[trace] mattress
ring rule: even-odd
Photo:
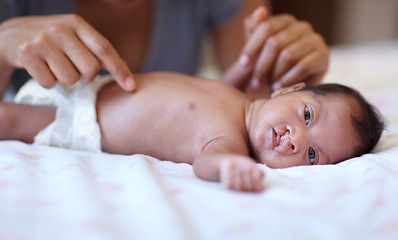
[[[259,193],[250,193],[227,190],[221,184],[200,180],[194,174],[191,165],[164,161],[148,156],[140,155],[127,156],[71,150],[45,146],[35,146],[16,141],[0,141],[0,240],[29,239],[33,240],[54,239],[146,239],[192,240],[197,239],[231,240],[238,239],[398,239],[398,40],[336,47],[332,48],[330,69],[325,78],[325,82],[337,82],[356,88],[373,104],[380,110],[387,123],[387,128],[375,150],[371,153],[333,165],[292,167],[284,169],[271,169],[262,165],[265,175],[266,191]]]

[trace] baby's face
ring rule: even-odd
[[[261,162],[272,168],[281,168],[302,165],[329,164],[337,163],[343,160],[350,158],[353,154],[355,147],[359,146],[360,142],[358,136],[355,131],[352,121],[351,112],[353,100],[338,94],[323,96],[319,96],[307,91],[298,91],[280,95],[272,98],[261,105],[253,112],[251,125],[249,134],[255,157]]]

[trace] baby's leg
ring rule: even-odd
[[[56,107],[52,106],[39,106],[20,104],[0,102],[0,140],[17,140],[26,142],[30,143],[33,142],[34,136],[35,136],[55,119]]]

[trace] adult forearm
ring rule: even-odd
[[[5,64],[0,61],[0,98],[2,98],[6,90],[10,80],[12,74],[14,70],[14,69],[6,64]]]
[[[8,85],[15,68],[7,61],[7,53],[9,49],[7,42],[9,39],[7,35],[7,28],[4,27],[5,23],[5,21],[4,21],[0,23],[0,99],[2,98]]]

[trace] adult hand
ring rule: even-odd
[[[57,82],[65,85],[69,85],[73,84],[79,80],[84,83],[89,83],[96,77],[101,67],[107,70],[124,90],[130,91],[135,88],[135,82],[132,74],[115,49],[108,40],[99,33],[82,18],[73,14],[68,15],[34,16],[15,18],[5,21],[0,26],[0,62],[8,65],[13,68],[25,68],[33,78],[34,78],[44,87],[51,87]]]
[[[225,75],[229,82],[243,90],[249,85],[255,88],[266,87],[272,87],[273,90],[300,82],[315,83],[319,83],[326,72],[328,68],[329,54],[329,50],[324,40],[319,34],[315,33],[310,24],[306,22],[299,21],[292,16],[287,14],[273,16],[269,16],[265,7],[259,7],[250,16],[246,18],[244,24],[246,36],[246,43],[242,50],[240,57],[232,66]]]

